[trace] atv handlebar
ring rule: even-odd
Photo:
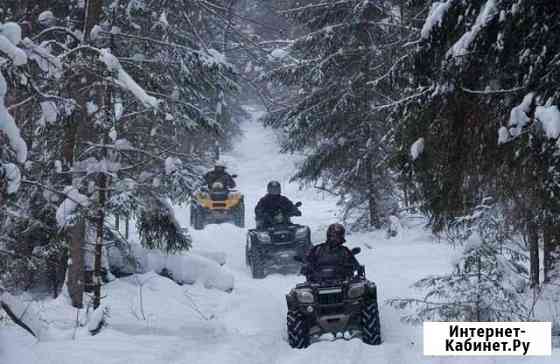
[[[326,280],[336,280],[341,281],[354,278],[365,278],[365,265],[353,265],[347,265],[334,267],[337,271],[336,278],[326,278]],[[301,274],[305,275],[306,281],[311,282],[315,282],[322,279],[319,277],[313,277],[320,273],[310,268],[308,264],[305,264],[304,259],[298,256],[294,256],[294,260],[304,263],[301,269]]]

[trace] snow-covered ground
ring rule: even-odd
[[[285,328],[286,305],[284,295],[303,277],[294,275],[272,274],[261,280],[252,279],[244,261],[245,230],[229,224],[207,226],[203,231],[193,231],[193,252],[206,256],[226,255],[225,269],[235,277],[235,287],[231,293],[205,288],[202,283],[181,286],[152,272],[117,280],[104,287],[105,303],[110,309],[109,326],[96,336],[90,336],[85,329],[71,330],[76,313],[69,310],[62,299],[43,303],[43,312],[53,327],[45,339],[39,342],[14,326],[0,326],[0,364],[94,364],[207,364],[317,363],[436,364],[503,364],[518,363],[537,364],[560,363],[560,352],[556,350],[552,358],[423,358],[421,328],[400,323],[400,313],[383,302],[389,298],[413,296],[410,285],[425,275],[449,271],[451,258],[454,254],[446,244],[435,241],[420,225],[409,224],[396,238],[388,239],[382,234],[353,234],[348,239],[348,247],[361,246],[363,251],[358,258],[365,265],[368,276],[378,284],[384,344],[370,347],[358,339],[317,342],[305,350],[292,350],[286,341]],[[296,221],[311,226],[313,242],[321,241],[328,224],[337,220],[335,201],[329,196],[311,189],[299,190],[298,185],[288,182],[299,157],[280,154],[274,133],[251,121],[244,124],[244,135],[233,152],[225,157],[230,172],[238,174],[237,182],[246,199],[248,228],[254,226],[253,206],[265,192],[266,183],[272,178],[282,182],[284,193],[294,201],[302,201],[303,216]],[[185,225],[190,221],[186,206],[176,208],[178,220]],[[260,114],[253,110],[255,118]]]

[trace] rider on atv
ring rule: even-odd
[[[329,280],[343,279],[352,275],[355,269],[359,264],[353,253],[348,248],[343,245],[345,242],[345,229],[343,225],[335,223],[329,226],[327,230],[326,242],[317,245],[312,248],[307,255],[305,260],[306,264],[303,269],[303,273],[307,276],[310,281]]]
[[[259,200],[255,208],[255,212],[257,229],[273,226],[274,222],[274,216],[279,212],[286,217],[295,216],[301,216],[301,212],[295,204],[285,196],[281,195],[281,184],[277,181],[270,181],[267,186],[267,194]]]
[[[215,164],[214,169],[205,174],[204,179],[207,185],[209,190],[212,190],[215,183],[219,182],[224,189],[229,190],[236,188],[236,184],[232,176],[226,172],[226,168],[224,163],[218,160]]]

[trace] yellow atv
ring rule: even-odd
[[[245,224],[245,216],[244,197],[240,192],[232,190],[226,190],[221,182],[215,182],[209,191],[201,190],[194,195],[191,205],[191,216],[190,221],[195,230],[202,230],[207,224],[216,223],[232,222],[239,227],[244,228]]]

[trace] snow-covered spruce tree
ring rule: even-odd
[[[233,74],[233,67],[225,60],[223,43],[224,29],[229,26],[223,7],[229,1],[216,1],[202,2],[187,0],[172,2],[154,2],[122,1],[114,2],[109,13],[111,28],[117,27],[118,31],[110,34],[116,45],[116,54],[125,58],[123,64],[131,66],[131,76],[138,70],[141,74],[158,75],[150,80],[156,88],[152,92],[165,100],[169,107],[169,131],[175,139],[173,143],[184,153],[202,155],[216,142],[227,145],[231,137],[239,133],[236,119],[229,117],[236,106],[233,102],[229,105],[225,102],[229,96],[237,91],[237,81]],[[109,39],[109,29],[105,29],[105,40]]]
[[[29,259],[22,259],[18,252],[10,248],[11,238],[7,232],[7,228],[13,223],[18,213],[9,208],[9,204],[20,187],[21,177],[20,169],[27,160],[28,150],[27,144],[22,137],[20,129],[14,118],[10,113],[9,106],[5,103],[14,96],[14,90],[9,90],[8,85],[18,84],[21,75],[20,68],[27,63],[28,59],[24,51],[17,46],[21,43],[22,32],[20,27],[17,23],[0,21],[0,282],[7,280],[14,282],[29,282],[29,278],[17,273],[8,277],[13,267],[19,265],[23,268],[19,273],[24,272],[30,264]]]
[[[212,100],[218,89],[227,94],[234,91],[232,68],[223,61],[219,52],[206,46],[201,38],[182,30],[186,19],[185,10],[174,5],[147,9],[144,3],[135,1],[85,2],[92,7],[86,12],[81,1],[55,1],[47,3],[28,2],[28,11],[24,11],[30,30],[27,35],[38,44],[26,43],[26,50],[33,61],[27,70],[28,83],[19,89],[22,102],[14,101],[19,117],[25,118],[29,138],[33,138],[30,167],[18,196],[18,206],[26,206],[33,197],[45,201],[45,216],[36,223],[28,209],[18,211],[19,224],[10,224],[9,234],[14,245],[20,245],[21,228],[32,223],[35,228],[46,225],[56,232],[59,228],[53,223],[55,212],[59,225],[65,228],[72,263],[68,272],[68,287],[76,282],[76,289],[69,289],[75,305],[80,306],[84,279],[84,258],[93,257],[87,265],[99,273],[103,245],[109,242],[127,245],[113,224],[113,216],[123,215],[136,217],[142,240],[148,247],[163,249],[170,252],[188,248],[190,240],[187,234],[177,223],[167,200],[184,201],[198,181],[204,161],[208,159],[214,144],[204,139],[221,138],[232,124],[218,125],[215,120],[215,105]],[[22,10],[17,3],[7,15],[19,18],[15,13]],[[31,246],[50,244],[50,239],[32,242]]]
[[[293,2],[292,7],[282,12],[301,27],[303,34],[292,41],[285,55],[275,57],[279,65],[266,77],[274,83],[288,87],[291,93],[266,116],[265,123],[281,129],[287,134],[283,147],[285,151],[305,150],[307,156],[293,179],[312,183],[339,196],[345,217],[357,227],[370,227],[379,228],[386,222],[385,217],[395,206],[394,174],[389,167],[394,131],[389,112],[400,103],[400,75],[393,71],[407,56],[408,49],[405,45],[418,32],[408,20],[408,8],[398,6],[399,2],[382,0],[364,1],[346,1]]]
[[[27,145],[21,136],[21,132],[14,119],[10,113],[6,104],[6,99],[9,95],[8,90],[8,82],[13,83],[17,83],[19,74],[16,70],[17,67],[26,64],[28,60],[24,51],[18,47],[22,37],[21,29],[18,24],[12,22],[0,23],[0,136],[2,143],[0,149],[0,203],[2,205],[5,195],[14,193],[18,190],[20,182],[20,172],[18,166],[14,162],[21,165],[27,160],[27,156],[28,150]],[[3,73],[9,74],[14,78],[6,80]]]
[[[525,263],[527,259],[522,244],[514,239],[508,223],[502,213],[503,209],[491,203],[487,198],[482,204],[474,208],[470,215],[458,218],[451,223],[450,234],[451,241],[463,247],[462,255],[454,262],[454,269],[450,274],[425,277],[413,285],[425,293],[423,298],[394,299],[390,301],[392,306],[402,309],[412,308],[413,312],[403,316],[404,320],[414,323],[420,323],[424,321],[499,321],[528,320],[531,313],[525,303],[526,296],[522,294],[527,286],[528,274]]]
[[[407,104],[402,111],[398,138],[400,145],[400,168],[415,188],[414,197],[431,217],[434,231],[443,231],[449,222],[471,209],[483,195],[494,196],[505,205],[513,204],[510,218],[517,220],[517,226],[528,236],[531,253],[532,285],[539,285],[538,240],[545,236],[546,272],[551,269],[553,262],[549,253],[558,245],[558,231],[553,229],[544,231],[546,226],[556,226],[558,211],[558,126],[560,122],[558,82],[560,75],[560,42],[557,19],[560,14],[560,3],[524,0],[448,0],[433,2],[422,31],[415,57],[405,68],[414,75],[415,88],[412,93],[425,92],[423,97]],[[424,143],[424,154],[411,158],[410,147],[421,138]]]

